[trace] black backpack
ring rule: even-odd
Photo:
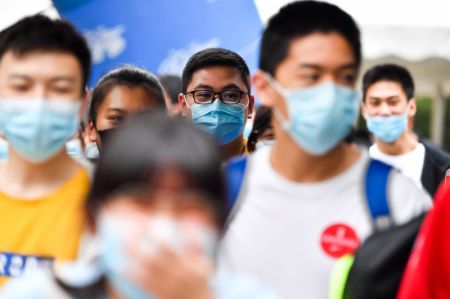
[[[381,231],[375,233],[367,239],[354,255],[354,261],[347,278],[342,298],[347,299],[395,299],[398,291],[403,274],[418,232],[423,221],[425,214],[423,214],[405,224],[397,226]]]

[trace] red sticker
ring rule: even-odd
[[[326,254],[333,258],[339,258],[347,254],[352,254],[360,245],[360,241],[354,229],[345,224],[333,224],[324,230],[321,236],[321,246]]]

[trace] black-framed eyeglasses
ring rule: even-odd
[[[217,94],[220,101],[221,101],[225,104],[242,104],[247,107],[249,100],[250,94],[239,90],[226,90],[219,92],[215,92],[211,90],[194,90],[185,94],[187,95],[191,95],[193,99],[196,104],[209,104],[215,101]],[[243,100],[243,95],[247,95],[245,96]]]

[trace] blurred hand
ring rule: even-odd
[[[158,299],[213,299],[213,294],[209,286],[209,278],[213,271],[212,261],[205,257],[198,248],[190,248],[184,253],[179,253],[165,245],[161,245],[158,250],[157,254],[150,254],[135,244],[129,247],[130,254],[139,264],[134,266],[129,272],[130,278]]]

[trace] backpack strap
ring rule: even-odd
[[[231,160],[226,164],[225,169],[225,176],[227,183],[227,214],[229,214],[233,208],[238,198],[244,177],[245,171],[247,164],[248,159],[245,155],[244,157],[235,158]]]
[[[365,179],[365,191],[367,206],[371,216],[375,230],[384,230],[392,225],[392,221],[388,198],[388,180],[392,167],[380,161],[371,159],[369,163]]]

